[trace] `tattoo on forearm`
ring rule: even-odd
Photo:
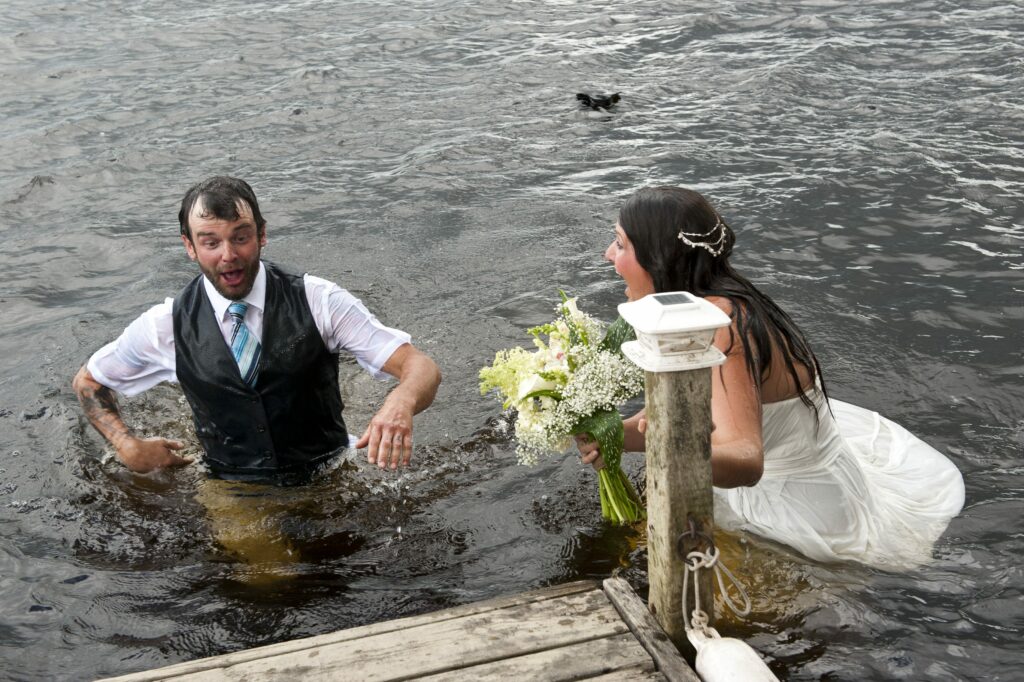
[[[96,399],[100,406],[105,410],[119,414],[119,409],[112,390],[106,387],[104,387],[95,392]]]
[[[79,392],[79,400],[87,417],[96,429],[110,441],[118,435],[127,435],[128,430],[121,418],[120,412],[113,391],[107,387],[101,386],[97,388],[86,388]]]
[[[86,389],[82,391],[79,396],[83,409],[90,418],[102,416],[106,413],[110,413],[119,414],[119,410],[111,390],[106,387],[101,387],[97,389]]]

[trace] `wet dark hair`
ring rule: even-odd
[[[243,201],[249,205],[256,223],[258,236],[263,234],[266,224],[261,214],[255,194],[250,185],[241,179],[227,176],[214,176],[191,186],[184,195],[178,215],[181,235],[192,241],[188,219],[196,203],[200,198],[207,214],[222,220],[235,220],[239,219],[238,202]]]
[[[773,344],[781,350],[786,370],[799,391],[801,384],[795,365],[801,364],[820,381],[824,393],[824,382],[818,360],[796,324],[776,303],[733,269],[728,260],[735,243],[735,234],[705,198],[696,191],[677,187],[650,187],[641,189],[631,196],[619,210],[619,223],[633,246],[637,261],[652,278],[656,292],[687,291],[699,297],[718,296],[728,298],[732,304],[731,316],[736,325],[749,374],[762,380],[770,374]],[[717,255],[705,248],[684,243],[679,237],[680,232],[687,233],[694,244],[707,243]],[[812,401],[801,391],[801,401],[813,410]],[[730,326],[730,351],[737,340]]]

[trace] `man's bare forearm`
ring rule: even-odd
[[[397,393],[405,397],[409,402],[413,414],[417,414],[431,405],[434,399],[441,380],[441,373],[435,362],[428,355],[416,350],[406,359],[399,377],[399,384],[392,393]]]
[[[116,448],[126,439],[134,436],[122,419],[114,393],[111,389],[97,382],[84,365],[73,380],[73,387],[86,416],[97,431]]]

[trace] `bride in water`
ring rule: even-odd
[[[726,356],[726,363],[712,370],[712,475],[715,488],[716,523],[725,528],[744,529],[792,547],[815,560],[853,560],[881,566],[913,566],[929,559],[932,545],[964,503],[964,485],[959,471],[948,459],[902,427],[872,411],[828,398],[819,362],[801,331],[784,311],[729,264],[735,234],[705,198],[695,191],[672,186],[639,189],[621,208],[614,240],[604,255],[625,282],[627,299],[636,300],[653,293],[685,291],[708,299],[731,317],[731,325],[717,331],[714,343]],[[643,411],[624,421],[626,451],[643,451],[646,417]],[[577,439],[583,461],[602,467],[597,445],[583,437]]]

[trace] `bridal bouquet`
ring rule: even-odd
[[[643,388],[644,373],[621,354],[620,345],[631,337],[632,329],[621,318],[608,327],[577,309],[576,300],[562,293],[562,302],[558,307],[558,316],[553,322],[527,330],[537,348],[531,352],[519,347],[498,352],[492,365],[479,371],[481,395],[495,389],[504,400],[504,408],[514,408],[518,458],[521,464],[535,464],[540,454],[564,453],[572,444],[574,434],[587,434],[598,442],[605,466],[599,473],[599,488],[603,517],[620,524],[637,521],[645,517],[644,509],[634,488],[620,467],[624,438],[623,424],[617,406],[640,393]]]

